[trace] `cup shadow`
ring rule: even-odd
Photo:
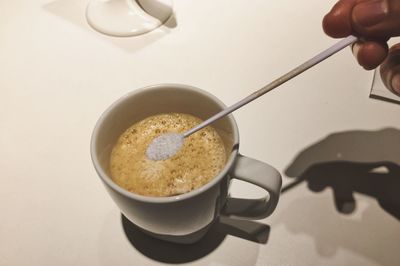
[[[175,14],[174,14],[160,27],[152,31],[142,35],[130,37],[114,37],[105,35],[98,33],[90,27],[86,20],[85,14],[88,1],[72,0],[57,0],[41,6],[42,8],[48,12],[69,22],[80,28],[90,32],[90,33],[95,34],[101,39],[107,41],[129,53],[134,53],[160,39],[170,32],[173,28],[177,27],[177,22]]]
[[[227,217],[222,217],[212,225],[210,229],[202,239],[193,244],[177,244],[157,239],[147,234],[121,214],[121,221],[124,233],[132,246],[141,253],[152,260],[165,263],[176,264],[192,262],[208,255],[218,248],[225,239],[228,234],[234,236],[251,241],[264,244],[268,241],[270,230],[270,226],[252,221],[234,219]]]
[[[334,203],[338,212],[345,214],[353,213],[356,208],[356,203],[353,193],[360,193],[375,198],[382,209],[400,221],[400,130],[393,128],[387,128],[379,131],[350,131],[331,134],[326,138],[300,152],[285,171],[287,176],[295,178],[293,182],[282,188],[282,194],[302,183],[306,182],[309,189],[314,192],[320,192],[327,188],[332,188]]]

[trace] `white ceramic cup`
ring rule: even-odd
[[[269,216],[275,209],[279,198],[282,181],[279,172],[267,164],[244,156],[238,153],[239,143],[239,135],[236,123],[231,114],[217,121],[212,125],[218,132],[222,138],[227,152],[227,162],[222,171],[208,183],[197,189],[181,195],[168,197],[152,197],[135,194],[123,189],[113,182],[110,176],[109,161],[112,148],[121,134],[134,123],[152,115],[161,113],[176,112],[191,114],[204,120],[225,108],[224,104],[214,96],[200,89],[185,85],[171,84],[161,84],[133,91],[116,101],[102,114],[93,131],[91,142],[91,155],[94,166],[109,193],[122,212],[131,222],[151,235],[164,240],[181,243],[193,243],[200,239],[219,215],[229,215],[249,219],[260,219]],[[229,184],[232,179],[237,179],[249,182],[266,190],[266,197],[259,199],[238,199],[229,197]]]

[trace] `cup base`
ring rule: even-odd
[[[169,0],[148,1],[130,0],[110,0],[106,1],[102,0],[91,0],[88,4],[86,11],[86,16],[88,24],[94,29],[99,32],[110,36],[121,37],[127,37],[141,35],[149,32],[159,27],[167,21],[172,16],[172,2]]]

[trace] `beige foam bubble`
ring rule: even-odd
[[[187,114],[173,113],[161,114],[149,117],[133,125],[129,128],[121,135],[113,149],[110,162],[112,179],[120,186],[132,192],[143,195],[152,196],[170,196],[185,193],[200,187],[207,183],[222,170],[226,162],[226,153],[222,140],[216,131],[211,127],[207,127],[185,139],[183,146],[175,156],[163,161],[157,161],[149,160],[146,155],[146,149],[153,139],[162,134],[170,132],[179,133],[183,133],[201,122],[199,118]]]

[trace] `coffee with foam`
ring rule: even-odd
[[[147,158],[146,153],[147,148],[154,138],[166,133],[183,133],[202,122],[199,118],[193,116],[188,114],[174,113],[162,114],[149,117],[133,125],[124,132],[119,138],[113,149],[110,160],[111,174],[113,181],[128,191],[142,195],[151,196],[169,196],[181,194],[191,191],[202,186],[214,178],[223,168],[226,162],[226,154],[224,145],[216,130],[209,126],[191,135],[185,139],[182,147],[174,156],[162,161],[154,161]]]

